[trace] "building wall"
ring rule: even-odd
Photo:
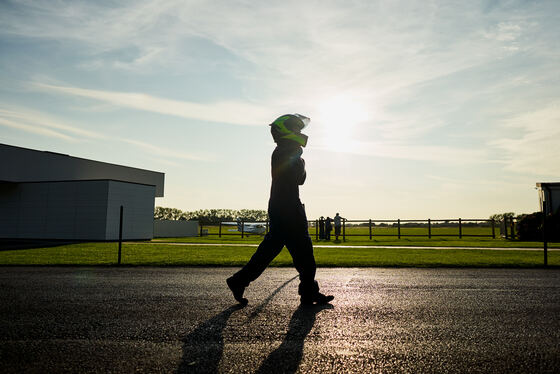
[[[0,237],[5,238],[69,239],[82,240],[104,240],[107,214],[107,201],[108,181],[90,181],[84,182],[7,183],[0,184]]]
[[[81,181],[22,183],[0,183],[0,238],[29,239],[107,240],[118,240],[120,205],[124,206],[123,239],[151,239],[153,234],[153,217],[155,193],[155,186],[105,180],[106,181]]]
[[[556,213],[560,212],[560,185],[555,185],[548,188],[550,192],[548,198],[549,202],[549,206],[548,209],[549,213]]]
[[[109,181],[108,189],[107,212],[106,240],[116,240],[119,238],[120,206],[123,205],[123,239],[149,239],[153,238],[153,222],[155,199],[155,187],[143,185],[113,181]]]
[[[548,214],[555,213],[560,213],[560,183],[537,183],[539,199],[539,203],[541,211],[543,211],[543,200],[546,201],[546,210]]]
[[[154,232],[154,237],[194,237],[198,235],[199,226],[198,225],[198,221],[185,221],[163,220],[153,220]]]

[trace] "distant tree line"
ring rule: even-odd
[[[225,221],[234,221],[239,218],[245,221],[267,221],[267,210],[241,209],[242,210],[225,209],[206,209],[187,212],[174,208],[164,207],[157,206],[154,211],[154,219],[159,220],[194,220],[198,221],[202,224],[214,224]]]
[[[505,219],[510,220],[508,219],[518,218],[519,216],[516,217],[514,212],[506,212],[508,213],[494,214],[489,217],[490,221],[491,220],[493,219],[496,223],[505,221],[503,220]]]

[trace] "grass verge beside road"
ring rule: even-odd
[[[480,247],[489,248],[493,247],[502,248],[542,248],[543,242],[536,242],[509,240],[499,238],[495,239],[489,238],[471,237],[467,237],[460,239],[457,237],[435,237],[431,239],[424,237],[404,237],[400,239],[395,237],[377,238],[371,240],[363,237],[348,237],[346,241],[339,240],[335,241],[315,240],[315,236],[312,236],[314,245],[354,245],[377,246],[433,246],[448,247]],[[260,235],[252,235],[243,238],[239,235],[225,235],[220,238],[216,235],[211,236],[172,238],[156,238],[151,243],[214,243],[226,245],[234,243],[239,244],[259,244],[264,237]],[[560,243],[549,243],[549,248],[560,248]]]
[[[539,267],[543,265],[543,251],[455,249],[415,249],[388,248],[315,248],[315,256],[318,267],[494,267]],[[122,249],[122,264],[136,266],[243,266],[255,251],[256,247],[235,247],[224,244],[220,246],[185,246],[160,243],[124,243]],[[0,252],[0,265],[117,265],[118,243],[80,243],[46,248],[7,250]],[[292,266],[292,260],[285,248],[278,257],[272,262],[271,266]],[[554,251],[548,253],[548,262],[550,267],[560,267],[560,252]]]

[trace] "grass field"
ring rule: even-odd
[[[415,246],[441,246],[464,247],[491,247],[510,248],[514,247],[535,248],[542,248],[542,242],[524,242],[500,238],[496,230],[496,238],[491,238],[492,232],[491,227],[462,227],[463,237],[459,238],[458,227],[440,227],[432,229],[432,239],[427,236],[428,232],[427,228],[409,227],[401,227],[401,239],[398,238],[397,227],[375,227],[372,231],[373,237],[369,240],[369,227],[346,227],[346,240],[342,242],[342,237],[339,237],[339,241],[335,241],[333,234],[330,241],[316,241],[315,229],[311,226],[310,234],[315,243],[323,245],[335,245],[348,244],[352,245]],[[157,239],[153,241],[164,242],[210,243],[259,243],[262,239],[262,235],[250,235],[242,238],[240,233],[236,231],[230,231],[232,226],[222,226],[222,237],[219,236],[219,226],[204,226],[203,228],[208,230],[208,236],[198,237]],[[550,248],[560,248],[560,243],[549,243]],[[489,235],[484,237],[479,235]]]
[[[318,266],[327,267],[395,266],[402,267],[540,267],[543,263],[543,251],[452,249],[353,248],[336,248],[315,248],[315,257]],[[169,266],[243,266],[257,248],[249,246],[229,246],[225,244],[218,246],[187,246],[158,243],[124,243],[122,249],[122,265]],[[113,265],[117,264],[118,243],[82,243],[44,248],[0,251],[0,265]],[[292,266],[292,260],[285,248],[280,255],[273,261],[272,266]],[[548,262],[551,267],[560,267],[560,251],[553,251],[548,253]]]
[[[428,227],[409,227],[404,225],[400,227],[400,232],[402,239],[408,236],[419,237],[424,237],[428,238],[430,232],[433,238],[444,237],[452,237],[459,238],[460,231],[463,238],[472,237],[483,237],[492,238],[493,232],[491,225],[486,227],[463,225],[460,230],[458,224],[444,227],[438,226],[433,226],[429,231]],[[399,228],[392,226],[373,226],[371,232],[373,238],[398,237],[399,233]],[[220,230],[220,225],[206,225],[202,228],[208,230],[209,236],[219,235],[220,231],[223,236],[241,236],[232,226],[222,226]],[[369,240],[369,227],[359,226],[346,226],[344,230],[348,239],[355,237]],[[309,226],[309,232],[312,237],[316,237],[316,230],[314,226]],[[494,236],[499,238],[499,231],[496,227],[494,231]],[[330,233],[334,238],[334,230]]]

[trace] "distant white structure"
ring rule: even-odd
[[[538,190],[539,200],[541,210],[547,214],[556,213],[560,212],[560,183],[541,183],[536,184]]]
[[[151,239],[153,235],[153,220],[155,197],[162,197],[164,189],[164,173],[73,157],[67,155],[0,144],[0,238],[19,239],[113,240],[117,240],[119,235],[120,206],[123,205],[123,239]]]
[[[181,237],[194,237],[198,235],[199,226],[197,221],[173,220],[154,220],[154,237],[158,238]]]

